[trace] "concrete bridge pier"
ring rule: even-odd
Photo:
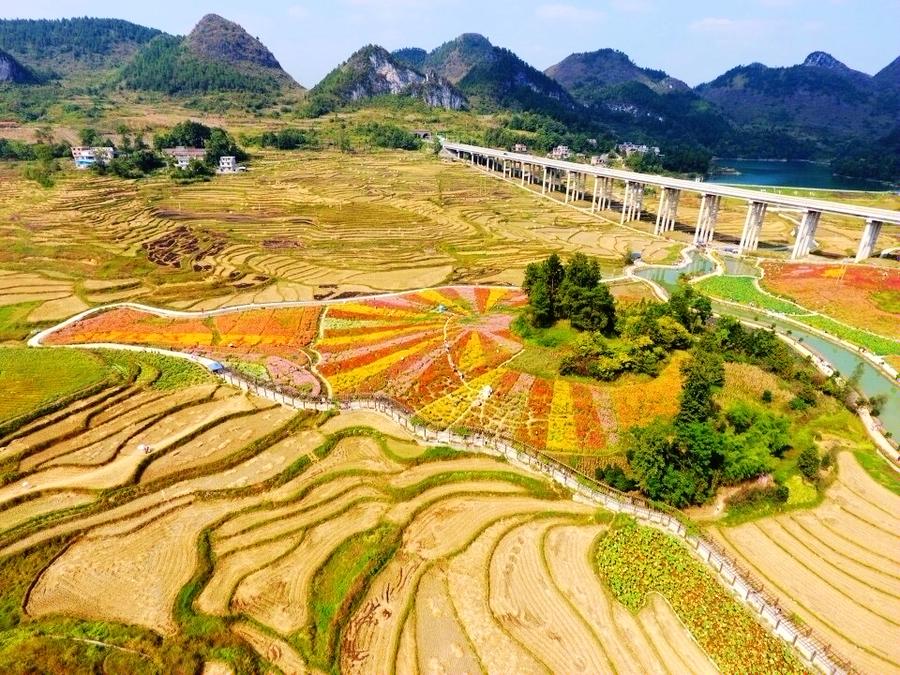
[[[795,243],[790,258],[793,260],[804,258],[810,253],[814,245],[814,236],[822,213],[815,211],[807,210],[804,215],[797,229]]]
[[[755,251],[758,247],[759,237],[767,209],[767,204],[759,202],[750,201],[748,204],[748,210],[738,250],[739,255],[749,252]]]
[[[547,166],[543,166],[542,190],[541,193],[546,195],[547,190],[548,170]]]
[[[882,228],[882,222],[870,219],[869,218],[866,222],[863,234],[855,259],[856,262],[860,262],[872,256],[874,252],[877,240]]]
[[[602,179],[600,196],[600,200],[598,206],[598,210],[607,210],[611,208],[612,197],[613,179],[610,177],[606,177]]]
[[[678,202],[680,198],[680,190],[672,188],[664,188],[661,195],[654,232],[657,236],[674,229],[677,212]]]
[[[694,237],[694,244],[707,244],[713,239],[720,203],[720,197],[716,195],[704,194],[702,198],[700,211]]]
[[[566,180],[565,203],[568,204],[572,201],[573,187],[573,173],[570,169],[566,173]]]
[[[620,224],[640,219],[643,205],[644,188],[644,184],[634,181],[626,181],[625,190],[625,194],[623,202]]]

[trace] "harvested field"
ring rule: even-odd
[[[370,411],[350,411],[342,412],[329,420],[319,428],[323,433],[328,434],[334,433],[350,427],[361,426],[372,428],[388,436],[408,441],[413,440],[413,436],[401,426],[384,415]]]
[[[371,418],[349,414],[316,426],[322,420],[208,385],[158,392],[134,385],[115,390],[106,401],[90,401],[65,420],[53,417],[24,431],[12,459],[24,475],[0,490],[0,500],[20,496],[23,480],[34,489],[56,485],[58,490],[0,512],[20,527],[0,533],[0,562],[53,545],[59,549],[21,578],[20,599],[12,603],[33,626],[51,626],[62,617],[73,626],[106,625],[156,631],[168,642],[191,634],[191,649],[202,649],[203,663],[223,661],[215,645],[230,644],[254,664],[265,660],[288,672],[601,672],[663,672],[662,661],[696,672],[707,672],[709,661],[668,603],[652,600],[636,617],[612,598],[589,556],[608,531],[593,508],[575,502],[540,478],[496,458],[427,450],[385,425],[379,431],[364,426]],[[81,490],[100,487],[104,490],[67,515]],[[141,482],[122,478],[135,472],[135,459],[142,461]],[[202,624],[214,639],[190,633]],[[136,452],[139,442],[150,445],[151,453]],[[723,615],[742,612],[735,603]]]
[[[249,622],[242,621],[234,624],[231,630],[248,642],[258,654],[277,667],[286,675],[302,675],[318,672],[309,668],[300,655],[288,642],[268,634]]]
[[[546,536],[545,545],[548,570],[556,587],[567,597],[605,647],[609,658],[617,672],[627,672],[639,663],[641,673],[663,673],[672,671],[669,659],[661,656],[643,628],[643,617],[652,610],[645,607],[637,618],[615,601],[597,577],[591,573],[593,566],[591,555],[594,542],[606,530],[602,525],[591,528],[563,525],[551,529]],[[665,633],[666,641],[674,641],[687,632],[682,630]],[[689,672],[716,672],[707,657],[703,668]],[[667,656],[677,658],[678,648],[672,648]]]
[[[4,530],[10,530],[34,518],[53,512],[72,508],[92,502],[94,498],[93,494],[86,492],[70,492],[53,493],[30,500],[16,506],[0,511],[0,534]]]
[[[614,669],[606,651],[580,615],[572,610],[565,597],[554,584],[544,561],[542,541],[547,531],[560,521],[549,521],[525,524],[507,534],[498,544],[491,563],[490,582],[490,606],[500,625],[522,644],[527,644],[553,672],[608,672]]]
[[[423,640],[417,642],[418,670],[423,673],[475,673],[483,671],[470,639],[460,624],[455,606],[449,591],[445,569],[435,565],[420,580],[414,601],[416,609],[415,618],[415,634],[423,636]]]
[[[184,508],[152,521],[135,531],[121,536],[85,539],[76,542],[43,573],[29,595],[25,610],[32,618],[52,614],[67,614],[102,620],[141,625],[169,635],[178,629],[172,611],[177,593],[189,579],[197,563],[196,538],[207,524],[226,512],[230,506],[226,503],[218,502]]]
[[[671,244],[538,198],[458,164],[442,162],[425,153],[383,152],[357,154],[351,167],[338,152],[281,153],[262,150],[255,153],[253,172],[202,185],[178,186],[162,175],[137,183],[112,177],[66,174],[39,199],[16,172],[2,173],[10,189],[0,190],[0,214],[9,225],[0,235],[0,266],[15,268],[15,275],[27,275],[29,269],[70,274],[57,288],[45,277],[33,280],[34,287],[71,296],[74,283],[82,283],[92,302],[98,302],[105,291],[182,306],[213,307],[249,302],[311,299],[346,293],[414,289],[455,280],[482,282],[500,279],[517,282],[526,263],[550,253],[580,250],[617,261],[626,250],[640,250],[646,260],[663,260]]]
[[[828,491],[825,503],[812,511],[792,512],[761,521],[732,528],[718,528],[714,531],[717,538],[783,600],[786,606],[863,669],[870,672],[900,673],[900,658],[896,649],[900,627],[900,565],[892,553],[900,548],[900,497],[874,482],[848,452],[838,456],[838,480]]]

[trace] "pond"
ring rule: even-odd
[[[712,161],[710,174],[705,178],[707,182],[724,184],[848,190],[884,191],[890,188],[888,184],[863,179],[838,176],[832,174],[829,164],[799,161],[756,160],[740,159],[716,159]]]
[[[716,268],[711,260],[695,251],[691,251],[687,255],[689,262],[679,267],[665,266],[644,266],[635,269],[634,274],[657,283],[669,292],[676,288],[681,275],[694,276],[705,274]]]

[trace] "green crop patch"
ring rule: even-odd
[[[784,643],[772,635],[716,581],[711,571],[694,559],[683,544],[657,530],[640,526],[631,521],[623,526],[612,529],[600,542],[596,558],[599,571],[617,599],[632,611],[637,612],[644,606],[650,593],[659,593],[666,599],[700,645],[723,673],[771,672],[786,673],[806,673],[795,656]]]
[[[108,369],[102,358],[85,351],[73,349],[61,349],[43,350],[15,347],[0,348],[0,391],[15,392],[14,396],[0,396],[0,422],[27,413],[36,408],[101,382],[108,376]]]

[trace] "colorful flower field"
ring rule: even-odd
[[[760,283],[765,289],[791,299],[810,309],[822,312],[849,324],[895,338],[900,337],[900,270],[858,265],[833,265],[774,263],[763,263],[764,275]]]
[[[304,351],[316,337],[322,307],[307,307],[251,310],[205,318],[177,318],[161,317],[129,308],[118,308],[88,317],[53,333],[47,340],[47,344],[98,343],[114,343],[151,346],[200,354],[228,362],[252,365],[268,375],[271,381],[293,388],[296,392],[317,396],[321,391],[321,382],[309,371],[310,359]]]
[[[204,354],[243,365],[242,373],[261,371],[271,381],[309,395],[321,395],[326,384],[335,396],[385,394],[395,399],[434,428],[480,430],[511,437],[548,451],[577,454],[599,454],[616,443],[619,431],[659,415],[673,415],[677,407],[681,356],[676,354],[658,378],[647,382],[606,385],[569,379],[547,379],[514,369],[513,359],[523,348],[523,343],[511,330],[512,321],[527,299],[517,288],[448,287],[312,307],[241,311],[204,319],[166,319],[131,309],[114,309],[73,324],[51,335],[50,344],[109,342],[155,346]]]

